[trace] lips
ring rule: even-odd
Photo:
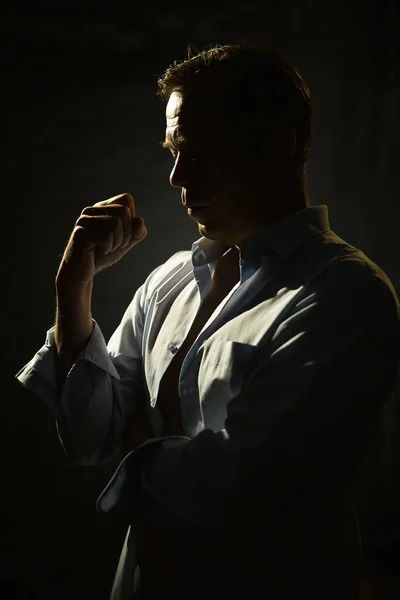
[[[196,206],[192,208],[188,208],[187,211],[188,216],[196,220],[201,222],[205,219],[209,218],[210,214],[210,210],[209,207],[205,206]]]

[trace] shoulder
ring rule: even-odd
[[[346,242],[331,230],[306,249],[304,258],[306,263],[314,264],[314,271],[311,270],[309,282],[311,287],[321,296],[332,295],[333,300],[345,294],[349,302],[356,301],[364,305],[373,305],[377,308],[388,308],[397,316],[399,312],[399,301],[394,286],[384,270],[359,249]]]

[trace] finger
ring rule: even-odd
[[[113,223],[113,216],[109,214],[99,214],[97,215],[81,214],[77,220],[75,225],[79,225],[82,226],[90,232],[94,232],[95,230],[102,231],[112,231]]]
[[[130,240],[132,235],[132,223],[131,212],[128,206],[115,204],[113,205],[103,206],[90,206],[83,209],[80,219],[83,219],[85,216],[96,217],[97,221],[92,223],[94,227],[101,217],[105,219],[109,218],[113,222],[109,225],[115,228],[117,221],[120,221],[123,229],[123,239],[121,243],[121,247],[126,247]],[[81,221],[83,225],[87,224],[83,221]],[[118,230],[119,226],[117,226]]]
[[[106,206],[110,204],[120,204],[128,206],[131,212],[133,218],[135,217],[136,213],[134,200],[131,194],[125,193],[113,197],[107,200],[96,203],[94,206]]]
[[[77,220],[76,225],[79,229],[74,233],[74,237],[77,238],[79,244],[83,247],[89,250],[93,249],[95,246],[99,246],[103,249],[105,254],[107,254],[111,251],[113,244],[113,237],[112,216],[107,214],[94,216],[90,215],[81,215]]]
[[[123,240],[121,244],[123,248],[127,246],[131,238],[133,229],[132,216],[130,208],[124,204],[102,204],[100,205],[88,206],[83,209],[81,216],[87,215],[94,216],[102,216],[106,217],[108,216],[114,219],[120,219],[123,227]]]
[[[119,248],[120,248],[124,238],[124,230],[121,218],[117,218],[114,225],[113,232],[113,243],[111,252],[113,252]]]
[[[123,229],[123,240],[120,247],[124,248],[127,247],[132,237],[133,229],[134,225],[132,219],[131,212],[128,206],[124,205],[121,211],[121,221]]]
[[[107,229],[100,231],[93,232],[80,224],[75,227],[73,234],[74,242],[80,247],[89,250],[99,247],[103,250],[104,254],[108,254],[111,250],[113,245],[113,232]]]
[[[147,235],[147,228],[144,224],[144,220],[140,217],[136,217],[135,222],[133,228],[131,239],[126,247],[127,252],[134,246],[144,239]]]
[[[142,240],[145,236],[143,230],[144,221],[142,217],[136,217],[133,219],[124,220],[124,240],[120,247],[125,248],[130,248],[137,243]],[[146,229],[146,236],[147,234],[147,227]]]
[[[131,219],[131,211],[127,205],[123,204],[118,204],[116,203],[112,204],[96,203],[95,205],[86,207],[82,210],[81,215],[102,216],[114,216],[116,215],[121,216],[126,213]]]

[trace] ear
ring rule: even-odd
[[[297,142],[297,138],[296,131],[293,127],[292,129],[293,135],[293,142],[292,157],[294,157],[296,149]]]
[[[275,150],[282,160],[286,160],[294,157],[297,145],[297,136],[296,131],[289,123],[284,120],[281,120],[274,125],[273,130],[274,140],[276,145]]]

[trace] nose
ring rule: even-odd
[[[193,161],[189,158],[183,156],[181,152],[179,152],[175,161],[174,166],[170,174],[169,181],[171,186],[175,187],[180,188],[189,184],[190,183]]]

